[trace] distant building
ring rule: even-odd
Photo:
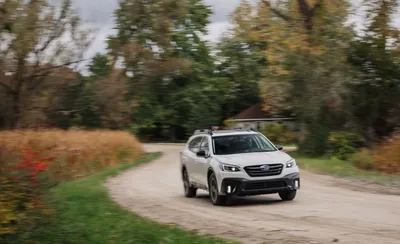
[[[262,130],[265,126],[269,124],[278,123],[283,125],[287,128],[291,130],[296,130],[296,124],[294,118],[287,117],[276,115],[272,115],[262,110],[262,103],[258,103],[244,110],[238,114],[232,117],[232,127],[250,127],[256,130]]]

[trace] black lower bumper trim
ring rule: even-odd
[[[260,180],[249,180],[241,178],[227,178],[223,179],[222,184],[222,192],[227,195],[245,196],[266,194],[270,194],[288,191],[298,190],[300,187],[300,178],[299,173],[293,173],[285,176],[281,178],[276,179]],[[297,185],[295,183],[297,180]]]

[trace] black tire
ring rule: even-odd
[[[211,201],[213,205],[221,206],[226,204],[227,200],[227,197],[224,195],[219,195],[218,192],[218,185],[216,177],[214,173],[212,173],[209,178],[208,180],[209,182],[209,192]]]
[[[290,191],[280,192],[279,194],[280,198],[284,201],[292,201],[295,197],[297,192],[295,189],[294,191]]]
[[[182,173],[184,187],[184,191],[185,197],[190,198],[192,198],[196,196],[197,192],[197,188],[192,187],[190,184],[188,174],[185,168]]]

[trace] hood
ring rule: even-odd
[[[292,158],[289,155],[283,152],[279,151],[275,151],[273,152],[263,152],[245,153],[241,154],[223,155],[216,155],[212,156],[219,162],[229,164],[236,165],[243,168],[244,167],[253,165],[270,164],[275,164],[279,163],[284,164]]]

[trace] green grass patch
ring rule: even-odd
[[[391,175],[374,171],[361,170],[357,168],[350,162],[337,159],[332,159],[327,157],[315,158],[309,157],[302,155],[297,152],[290,153],[290,155],[296,159],[296,161],[300,168],[313,172],[327,174],[339,177],[350,178],[370,182],[381,184],[387,184],[400,185],[400,176],[396,175]]]
[[[145,158],[134,163],[121,165],[107,170],[82,180],[64,183],[52,189],[49,193],[50,202],[54,208],[54,212],[51,217],[41,218],[39,228],[23,235],[15,243],[38,243],[43,244],[66,243],[77,244],[82,243],[87,244],[118,243],[125,244],[129,243],[142,244],[169,243],[233,243],[224,240],[210,237],[201,236],[195,233],[187,232],[176,227],[159,224],[147,219],[139,217],[132,213],[123,209],[109,198],[106,190],[103,184],[108,177],[114,176],[127,169],[152,160],[160,156],[160,153],[147,154]]]

